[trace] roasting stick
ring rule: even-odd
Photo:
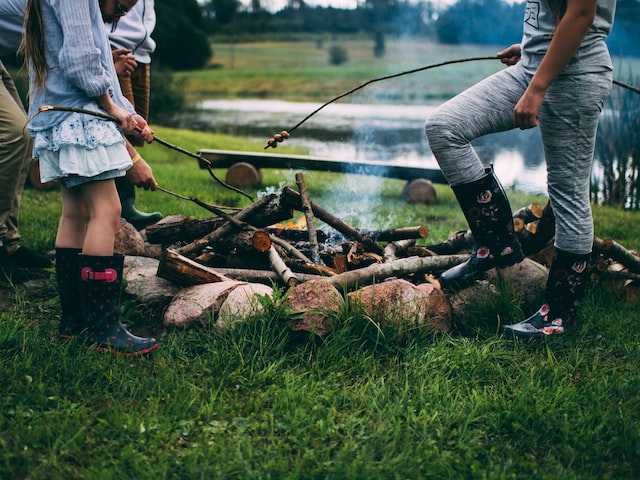
[[[178,146],[164,140],[154,135],[154,141],[170,149],[177,151],[193,158],[197,159],[205,164],[209,173],[215,181],[226,188],[242,195],[254,202],[254,198],[240,189],[228,184],[217,177],[213,171],[211,161],[199,154],[191,152]],[[48,111],[65,111],[86,114],[113,121],[119,123],[118,119],[105,113],[81,108],[49,105],[40,106],[38,111],[31,116],[29,121],[37,114]],[[136,128],[136,131],[141,132],[140,128]]]
[[[239,229],[248,229],[256,231],[260,231],[260,229],[224,212],[218,207],[208,204],[196,198],[185,196],[171,191],[162,187],[158,186],[158,190],[182,199],[193,202],[213,213],[220,216],[232,224]],[[280,246],[292,256],[306,263],[312,264],[313,262],[300,251],[284,239],[272,234],[268,234],[272,243]],[[179,249],[181,254],[187,254],[197,250],[203,244],[197,241]],[[211,238],[215,238],[212,233],[205,238],[208,244]],[[255,204],[248,207],[249,209],[254,208]],[[262,197],[266,198],[268,197],[271,202],[272,196]],[[240,215],[242,211],[237,215],[241,217],[244,215]],[[216,237],[221,236],[217,234]]]
[[[284,130],[269,139],[264,149],[273,148],[277,148],[277,144],[282,142],[290,137],[290,134],[317,113],[329,105],[369,85],[373,83],[415,73],[431,69],[454,64],[476,61],[491,60],[497,60],[503,57],[498,56],[482,56],[480,57],[473,57],[451,60],[424,66],[377,78],[371,79],[354,88],[343,93],[333,98],[310,113],[294,126],[288,130]],[[640,88],[616,80],[612,80],[614,84],[630,90],[640,95]]]

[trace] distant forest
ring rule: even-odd
[[[384,56],[384,43],[386,38],[408,36],[448,44],[488,44],[505,46],[518,42],[521,36],[525,2],[509,3],[502,0],[460,0],[446,7],[438,7],[430,0],[409,1],[405,0],[364,0],[356,9],[342,9],[308,5],[302,0],[291,0],[280,11],[272,12],[263,7],[260,0],[252,0],[248,6],[237,0],[180,0],[156,0],[158,22],[154,36],[158,45],[156,56],[157,62],[175,70],[202,68],[213,55],[209,39],[215,37],[217,41],[242,41],[259,37],[284,39],[304,35],[339,34],[364,35],[372,39],[375,55]],[[613,55],[640,56],[640,0],[618,0],[614,30],[607,41]]]

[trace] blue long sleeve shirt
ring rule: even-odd
[[[54,105],[81,108],[108,92],[116,104],[134,115],[135,110],[122,94],[113,63],[110,45],[104,29],[104,23],[97,0],[41,0],[43,27],[43,37],[45,41],[45,57],[48,67],[47,78],[44,86],[32,95],[29,114],[34,115],[42,105]],[[50,128],[58,124],[68,116],[69,112],[47,111],[32,118],[29,128],[32,132]]]

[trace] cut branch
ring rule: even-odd
[[[272,245],[268,250],[269,261],[273,269],[287,286],[290,288],[296,286],[299,282],[295,275],[282,259],[275,248]]]
[[[370,266],[336,275],[325,280],[334,286],[350,290],[354,288],[381,281],[387,278],[395,276],[403,276],[416,273],[431,273],[445,270],[462,262],[468,259],[468,255],[452,255],[448,256],[420,257],[410,257],[396,260],[389,263],[375,264]]]
[[[310,246],[312,259],[315,264],[323,264],[320,258],[318,242],[315,225],[315,220],[309,197],[308,190],[302,173],[298,172],[295,176],[297,185],[299,190],[302,210],[305,216],[307,227],[308,238]]]
[[[634,273],[640,273],[640,258],[612,239],[605,239],[603,240],[596,237],[594,240],[594,246],[597,252],[601,253],[618,262]]]
[[[181,285],[187,286],[205,283],[209,283],[233,280],[216,270],[205,266],[199,263],[181,255],[175,251],[170,249],[166,249],[161,256],[158,267],[157,276]]]

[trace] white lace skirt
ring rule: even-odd
[[[57,179],[66,186],[70,187],[91,181],[108,179],[123,176],[132,165],[130,156],[127,152],[123,135],[114,122],[88,115],[73,112],[63,122],[47,130],[32,132],[34,143],[34,156],[39,158],[41,181],[45,183]],[[96,104],[91,104],[84,107],[86,109],[100,111]]]

